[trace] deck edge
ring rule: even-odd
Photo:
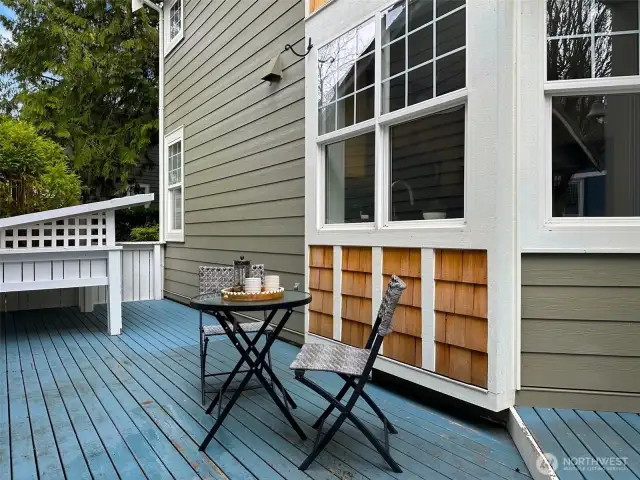
[[[558,480],[558,477],[549,461],[514,407],[510,407],[507,424],[508,431],[527,467],[531,476],[535,480]]]

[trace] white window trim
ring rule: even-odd
[[[165,192],[164,197],[166,202],[164,211],[165,215],[164,224],[166,225],[165,238],[166,242],[184,242],[184,234],[185,226],[184,222],[185,212],[184,208],[185,202],[185,190],[184,186],[185,166],[184,156],[185,154],[184,127],[182,126],[165,136],[164,149],[165,149],[164,162],[165,162],[164,169],[166,181]],[[181,183],[170,186],[168,185],[169,179],[169,147],[177,142],[181,142],[181,160],[182,164],[181,173]],[[182,188],[182,194],[181,199],[182,203],[181,214],[181,221],[182,229],[178,230],[171,229],[171,218],[173,209],[171,203],[171,199],[170,190],[178,187]]]
[[[150,184],[142,183],[138,183],[137,186],[142,190],[142,194],[147,194],[151,193],[151,189]],[[130,196],[135,195],[135,190],[133,186],[128,186],[126,196]],[[151,204],[147,203],[143,205],[145,208],[149,208]]]
[[[172,1],[166,3],[163,9],[164,15],[164,25],[165,37],[164,41],[165,43],[164,55],[166,56],[181,42],[184,37],[184,8],[185,10],[184,0],[172,0]],[[181,19],[181,27],[177,35],[172,40],[170,37],[170,14],[172,5],[177,1],[181,1],[181,7],[180,11]]]
[[[518,147],[518,200],[519,236],[523,252],[640,252],[640,217],[553,217],[551,191],[552,170],[551,147],[551,104],[553,96],[628,93],[640,93],[640,75],[634,76],[546,81],[546,24],[545,11],[546,1],[541,0],[537,2],[524,2],[520,3],[521,17],[518,45],[519,94]]]

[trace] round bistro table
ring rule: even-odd
[[[293,308],[310,304],[313,297],[307,292],[286,290],[280,299],[257,301],[234,301],[226,300],[219,294],[203,294],[192,298],[190,304],[193,308],[215,316],[231,341],[242,356],[207,409],[207,414],[211,413],[213,409],[242,367],[246,363],[249,368],[245,376],[200,446],[200,450],[204,451],[220,427],[253,375],[257,377],[289,422],[304,441],[307,437],[289,411],[289,404],[296,409],[296,404],[265,360],[269,351],[275,340],[293,313]],[[263,325],[252,340],[242,328],[242,323],[236,321],[232,312],[254,312],[257,311],[269,312]],[[260,351],[257,347],[258,340],[265,335],[267,328],[271,323],[279,310],[285,311],[279,320],[274,322],[272,333],[266,337],[264,346]],[[279,387],[285,399],[285,403],[280,399],[272,386]],[[271,383],[264,376],[265,370],[270,377]],[[239,337],[245,342],[246,346],[239,342]]]

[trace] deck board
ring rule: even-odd
[[[391,472],[354,426],[347,423],[307,472],[300,472],[297,467],[312,448],[313,440],[301,441],[263,389],[245,391],[205,454],[197,448],[215,418],[206,414],[200,402],[198,312],[167,300],[123,304],[123,333],[119,336],[106,336],[106,309],[99,305],[94,313],[82,313],[72,308],[0,314],[0,478],[112,478],[305,480],[351,479],[356,480],[400,479],[523,479],[531,478],[506,431],[484,422],[466,422],[371,384],[366,389],[400,431],[391,438],[392,454],[405,471],[402,475]],[[288,367],[299,349],[279,341],[273,346],[273,367],[300,407],[292,412],[311,439],[315,435],[311,426],[327,403],[294,379]],[[216,339],[211,342],[207,371],[230,371],[240,356],[227,339]],[[365,402],[359,402],[355,412],[376,435],[383,436],[380,422]],[[341,387],[339,377],[314,372],[313,379],[334,392]],[[620,417],[620,424],[609,427],[608,435],[621,437],[636,428]],[[337,418],[334,412],[325,426]]]
[[[518,412],[527,427],[531,432],[542,450],[555,456],[558,460],[557,474],[560,480],[618,479],[623,480],[640,480],[640,428],[636,428],[635,423],[640,427],[640,415],[633,413],[599,412],[565,409],[517,407]]]

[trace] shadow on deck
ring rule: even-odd
[[[194,478],[271,479],[443,479],[530,479],[519,454],[506,431],[491,424],[471,424],[369,383],[366,389],[400,431],[391,438],[392,454],[405,473],[393,474],[378,455],[354,427],[347,423],[306,473],[296,469],[312,448],[312,440],[301,441],[262,389],[245,392],[205,453],[198,452],[198,445],[214,422],[200,404],[197,311],[167,300],[123,304],[123,334],[117,337],[106,336],[106,310],[100,305],[93,314],[84,314],[73,308],[0,314],[0,479],[53,478],[189,479]],[[300,407],[292,412],[310,438],[315,436],[311,426],[326,405],[323,400],[295,381],[288,367],[299,349],[284,342],[276,342],[272,350],[275,370]],[[228,341],[217,340],[210,344],[209,370],[230,370],[240,356]],[[383,435],[380,423],[367,406],[361,403],[356,413],[376,434]],[[310,375],[333,393],[341,386],[336,376],[316,372]]]

